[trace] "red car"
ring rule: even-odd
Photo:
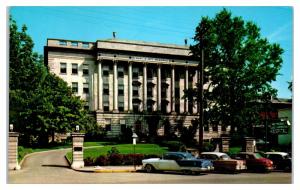
[[[235,159],[246,160],[246,165],[248,170],[256,171],[267,172],[273,170],[273,162],[269,159],[262,157],[259,153],[249,152],[241,152],[237,154],[232,156]]]

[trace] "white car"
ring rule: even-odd
[[[219,171],[226,172],[226,171],[231,172],[236,172],[247,169],[246,168],[246,162],[243,160],[239,160],[231,159],[226,153],[218,152],[202,152],[199,156],[199,158],[204,159],[212,160],[214,168],[215,171]]]
[[[148,173],[156,171],[180,171],[186,174],[190,174],[194,172],[197,173],[204,171],[208,171],[213,169],[213,165],[211,161],[203,159],[198,159],[194,157],[189,153],[185,152],[167,152],[161,159],[159,158],[154,158],[146,159],[142,160],[143,168]]]

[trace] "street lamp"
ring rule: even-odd
[[[9,127],[10,132],[13,132],[13,128],[14,128],[13,124],[10,124]]]
[[[79,125],[76,125],[76,132],[79,132]]]
[[[136,140],[138,137],[136,133],[133,133],[132,137],[133,139],[133,149],[134,153],[133,156],[133,160],[134,170],[136,170],[135,159],[135,152]]]

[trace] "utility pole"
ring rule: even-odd
[[[198,72],[200,76],[198,76],[198,106],[199,122],[198,121],[199,127],[198,126],[199,131],[199,149],[198,147],[199,153],[202,152],[203,148],[203,75],[204,57],[203,39],[203,36],[201,36],[200,46],[201,52],[201,62],[199,62],[199,70]]]

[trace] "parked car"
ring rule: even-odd
[[[265,172],[271,171],[273,168],[273,162],[269,159],[263,157],[260,153],[248,152],[241,152],[232,156],[234,159],[241,160],[246,160],[246,165],[248,170],[258,171]]]
[[[154,158],[146,159],[142,160],[143,167],[142,168],[148,173],[156,171],[180,171],[186,174],[197,173],[204,171],[209,171],[213,169],[213,165],[211,161],[203,159],[198,159],[193,156],[189,153],[185,152],[166,152],[161,159],[159,158]]]
[[[238,172],[246,169],[246,165],[245,161],[232,159],[226,153],[218,152],[202,152],[199,156],[199,158],[204,159],[212,160],[214,168],[215,171],[226,172]]]
[[[288,153],[282,152],[267,152],[263,155],[265,155],[265,157],[273,161],[273,165],[275,169],[283,170],[287,171],[291,171],[292,165],[291,157],[290,157]]]

